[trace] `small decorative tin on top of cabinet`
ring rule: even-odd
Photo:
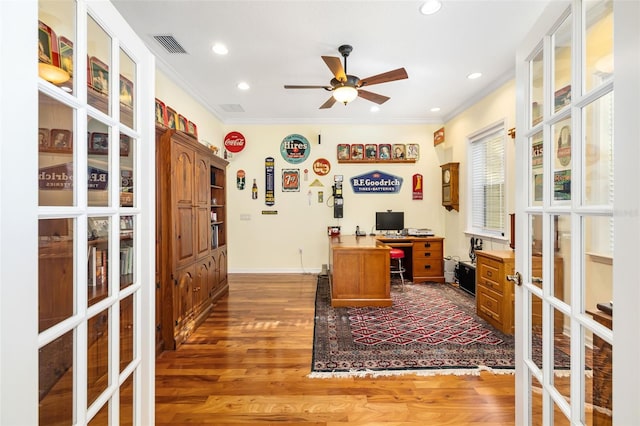
[[[226,169],[228,162],[220,158],[189,134],[169,129],[159,137],[156,147],[156,157],[159,189],[157,202],[158,218],[157,225],[160,229],[159,256],[163,263],[158,266],[163,299],[161,329],[165,349],[176,349],[206,317],[213,307],[213,302],[222,296],[227,290],[226,237]]]

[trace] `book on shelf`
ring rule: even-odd
[[[218,248],[219,243],[218,234],[219,226],[214,224],[214,225],[211,226],[212,230],[211,242],[212,248]]]

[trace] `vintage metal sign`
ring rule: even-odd
[[[423,198],[423,176],[420,174],[414,174],[412,180],[413,180],[412,199],[415,200],[422,200]]]
[[[227,134],[224,139],[224,145],[226,150],[233,153],[237,153],[241,151],[245,148],[246,141],[244,136],[240,133],[234,131]]]
[[[265,204],[268,206],[273,206],[275,203],[275,192],[274,187],[275,183],[274,170],[274,164],[275,162],[273,157],[266,157],[265,160]]]
[[[282,169],[282,192],[297,192],[300,190],[300,186],[299,169]]]
[[[73,163],[66,163],[48,167],[41,168],[39,171],[39,189],[44,190],[73,190]],[[88,166],[88,177],[87,186],[88,190],[106,190],[108,186],[108,172],[94,167]]]
[[[350,180],[354,193],[398,193],[402,187],[403,178],[378,171],[374,171],[369,173],[353,177]]]
[[[280,150],[283,157],[287,162],[294,164],[298,164],[306,160],[310,153],[310,145],[308,141],[304,136],[297,134],[292,134],[285,137],[282,142]]]
[[[327,159],[323,158],[317,158],[319,159],[315,160],[312,167],[315,174],[319,176],[324,176],[328,174],[330,172],[331,168],[330,162]]]

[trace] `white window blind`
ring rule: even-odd
[[[501,125],[470,140],[471,162],[470,166],[472,207],[471,216],[471,227],[473,233],[494,236],[504,236],[505,208],[505,187],[504,130]]]

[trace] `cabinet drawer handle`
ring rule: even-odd
[[[431,256],[431,252],[425,252],[424,255],[425,257],[429,257]]]
[[[492,272],[491,271],[487,271],[486,273],[488,277],[492,277]]]
[[[430,269],[431,267],[431,265],[425,265],[424,268],[426,269]]]
[[[425,243],[424,246],[426,248],[430,248],[431,246],[431,244],[429,243]]]

